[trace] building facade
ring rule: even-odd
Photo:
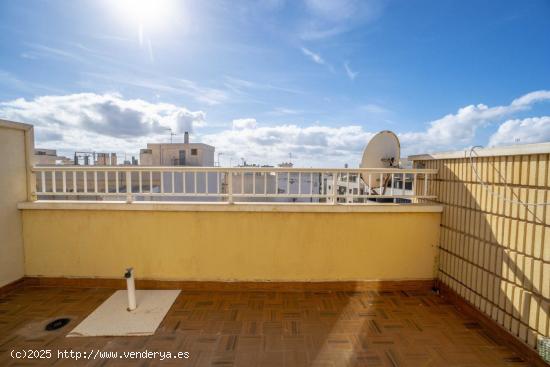
[[[34,164],[39,165],[51,165],[62,164],[64,165],[69,164],[73,164],[73,162],[70,158],[63,156],[58,156],[56,149],[51,149],[36,148],[34,151]]]
[[[201,143],[190,143],[188,133],[185,133],[184,143],[148,143],[146,149],[140,149],[140,165],[149,166],[214,166],[214,157],[215,147]]]

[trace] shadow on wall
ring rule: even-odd
[[[548,325],[550,302],[548,295],[550,264],[543,259],[544,246],[550,246],[550,238],[544,244],[544,230],[549,225],[545,220],[547,208],[542,206],[535,207],[507,202],[501,198],[490,194],[475,182],[465,182],[455,175],[446,163],[440,161],[438,179],[434,184],[440,203],[445,204],[440,245],[439,279],[449,286],[460,295],[511,333],[534,348],[539,337],[548,335]],[[517,201],[542,202],[548,199],[546,179],[535,188],[539,194],[534,197],[523,192],[526,188],[508,184],[510,188],[506,191],[502,185],[488,185],[488,189]],[[499,177],[507,177],[491,159],[487,165]],[[450,191],[444,191],[450,186]]]

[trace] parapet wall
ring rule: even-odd
[[[102,203],[36,203],[20,204],[24,221],[25,264],[27,276],[118,278],[126,267],[134,266],[137,278],[163,280],[267,281],[344,281],[433,279],[436,248],[439,236],[440,206],[420,205],[377,205],[363,206],[297,205],[197,204],[193,205]]]
[[[15,281],[24,276],[24,268],[22,230],[21,214],[17,209],[18,202],[27,200],[30,196],[30,191],[27,185],[30,180],[26,180],[30,166],[30,160],[33,153],[33,129],[30,125],[0,120],[0,253],[0,287]]]

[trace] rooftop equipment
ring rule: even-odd
[[[385,169],[392,168],[399,168],[400,152],[400,143],[398,137],[391,131],[385,130],[376,134],[369,142],[364,150],[360,166],[360,168],[381,168]],[[376,194],[384,194],[387,187],[391,185],[391,174],[368,174],[362,173],[361,177],[367,188],[368,192]]]

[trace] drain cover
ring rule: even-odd
[[[55,320],[54,320],[47,324],[45,328],[46,331],[51,331],[59,329],[63,327],[69,323],[71,319],[67,318],[60,318]]]

